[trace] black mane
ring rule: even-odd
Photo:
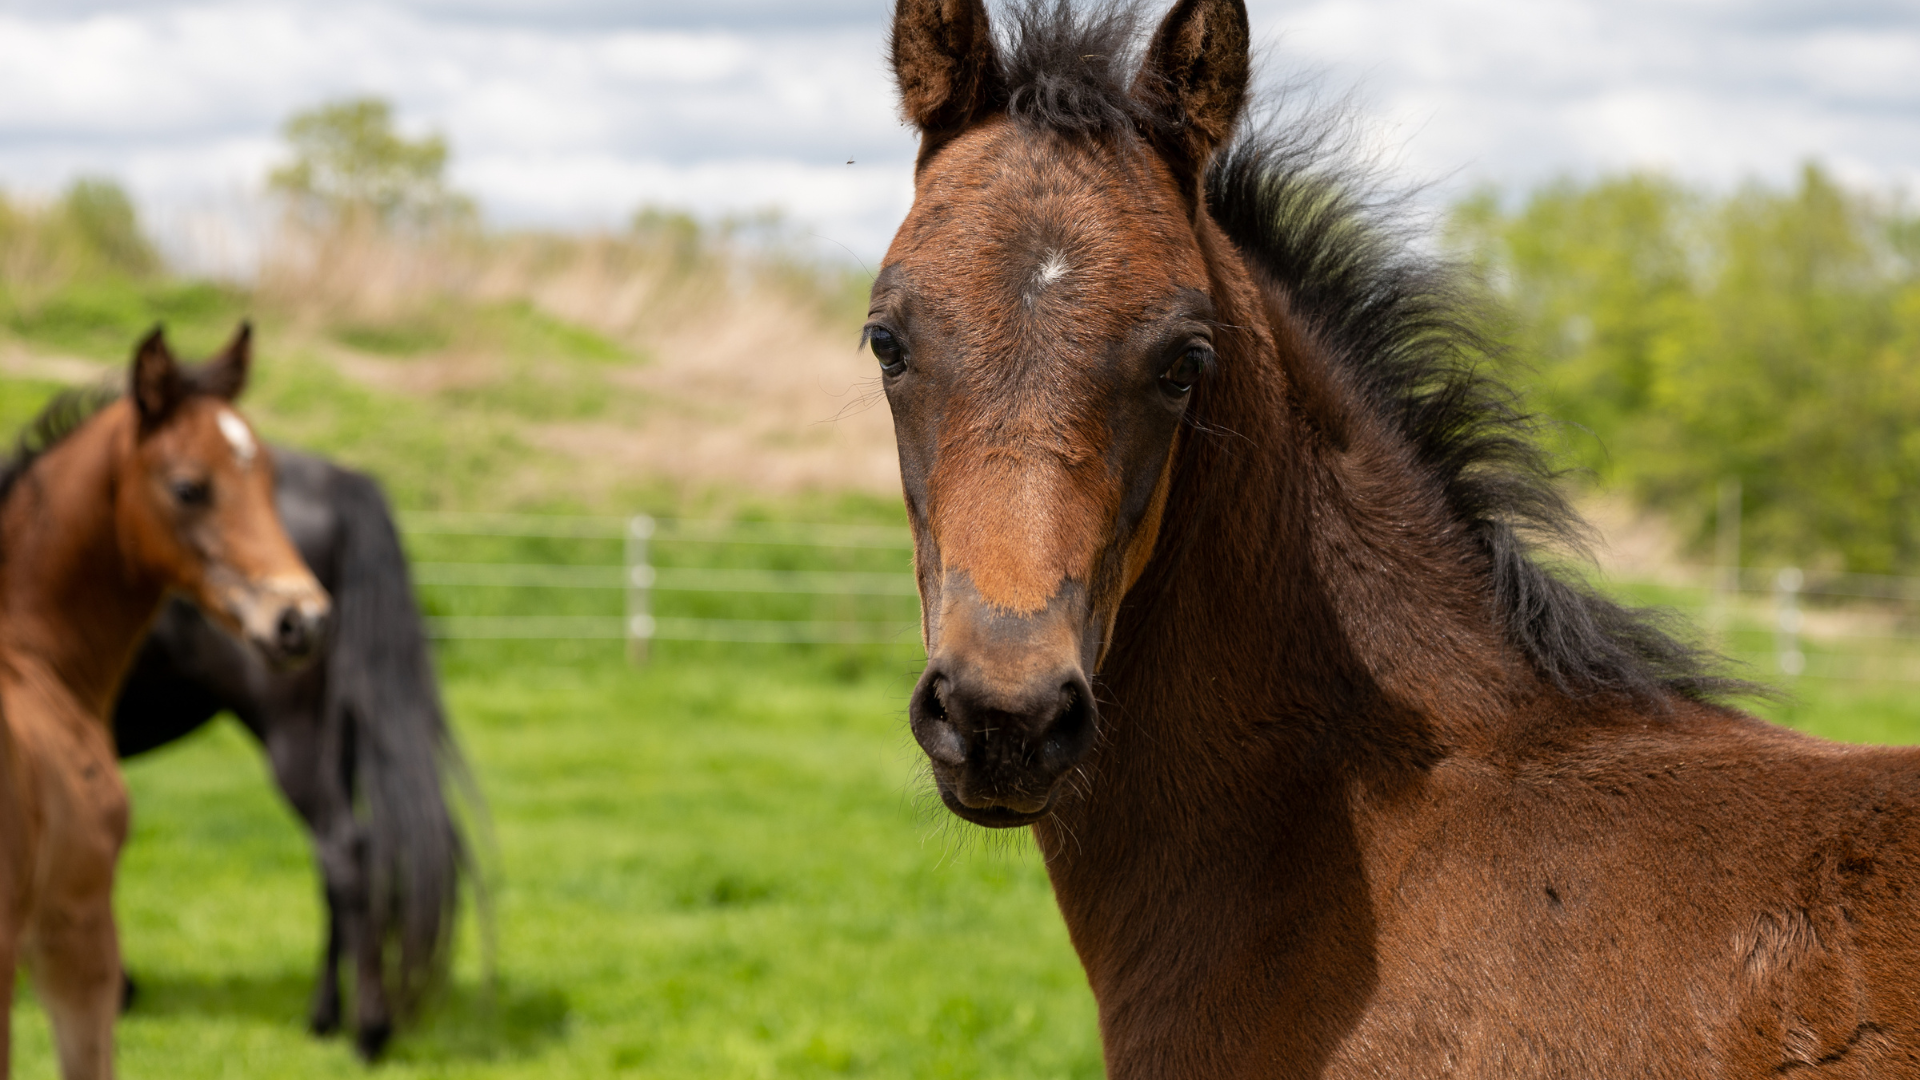
[[[1091,4],[1077,10],[1065,0],[1023,0],[1006,11],[1011,24],[998,43],[1008,113],[1016,120],[1049,130],[1078,134],[1139,131],[1162,121],[1127,91],[1141,52],[1138,44],[1143,20],[1139,0]]]
[[[1544,676],[1570,695],[1621,694],[1654,701],[1669,692],[1700,699],[1758,689],[1716,673],[1719,658],[1674,636],[1668,613],[1626,608],[1540,564],[1534,553],[1543,542],[1584,552],[1588,528],[1558,487],[1549,456],[1536,439],[1539,422],[1524,409],[1517,394],[1487,371],[1486,360],[1503,352],[1480,328],[1488,323],[1470,279],[1455,266],[1419,253],[1409,230],[1396,226],[1394,201],[1377,198],[1363,175],[1343,164],[1336,124],[1311,119],[1244,130],[1211,164],[1205,188],[1208,210],[1247,259],[1287,293],[1290,310],[1306,322],[1365,404],[1405,436],[1451,510],[1487,557],[1495,605],[1505,616],[1507,634]],[[1063,0],[1026,0],[1012,10],[1013,32],[1001,46],[1009,113],[1019,122],[1068,134],[1116,133],[1126,138],[1158,122],[1127,92],[1141,20],[1137,2],[1099,3],[1076,15]]]
[[[20,480],[36,461],[122,395],[120,387],[97,385],[59,391],[17,435],[12,453],[0,467],[0,504],[4,504]]]

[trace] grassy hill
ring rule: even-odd
[[[243,406],[268,437],[327,453],[378,475],[405,509],[574,510],[723,507],[760,496],[785,500],[852,491],[898,500],[890,427],[870,364],[854,349],[867,289],[862,273],[800,262],[776,246],[752,245],[672,215],[643,215],[629,232],[596,236],[443,232],[416,235],[349,226],[319,231],[288,223],[274,238],[257,280],[246,287],[174,278],[108,261],[62,229],[57,208],[11,215],[0,202],[0,422],[17,424],[54,385],[118,377],[135,340],[155,323],[164,323],[184,356],[209,352],[245,317],[258,326],[256,377]]]

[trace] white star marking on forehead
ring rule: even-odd
[[[1057,250],[1048,251],[1047,258],[1038,269],[1035,276],[1035,281],[1037,289],[1043,289],[1067,274],[1070,267],[1064,252]]]
[[[249,465],[256,454],[257,448],[254,437],[245,421],[229,409],[221,408],[216,415],[217,426],[232,448],[237,459],[243,467]]]
[[[1065,276],[1070,271],[1070,265],[1064,253],[1056,248],[1048,251],[1045,259],[1035,271],[1024,297],[1028,305],[1033,304],[1037,296],[1050,285]]]

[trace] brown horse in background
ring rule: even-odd
[[[24,960],[52,1022],[63,1077],[106,1077],[112,1075],[112,1025],[121,1000],[123,972],[111,907],[115,865],[128,825],[127,793],[116,760],[111,714],[120,684],[167,593],[178,592],[278,661],[302,658],[319,643],[329,600],[288,540],[273,506],[273,461],[230,404],[245,386],[251,341],[244,325],[225,351],[198,368],[181,367],[156,329],[135,350],[129,394],[112,399],[62,396],[35,422],[0,479],[0,731],[0,985],[0,1017],[10,1010],[16,962]],[[0,1052],[10,1051],[10,1031],[0,1026]]]
[[[1248,90],[1250,30],[1241,0],[1180,0],[1140,50],[1130,7],[1027,3],[997,41],[981,0],[899,0],[891,49],[905,113],[922,133],[914,203],[877,276],[865,338],[882,367],[914,533],[929,661],[908,711],[944,804],[972,823],[1031,827],[1096,998],[1109,1074],[1122,1078],[1339,1077],[1920,1076],[1920,751],[1837,746],[1771,726],[1713,701],[1737,688],[1653,622],[1558,577],[1531,557],[1529,538],[1578,533],[1512,396],[1474,367],[1488,349],[1452,275],[1414,251],[1308,135],[1275,127],[1235,137]]]

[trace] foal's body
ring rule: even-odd
[[[317,635],[326,600],[272,516],[269,464],[235,459],[250,433],[226,404],[244,383],[247,339],[244,331],[227,353],[198,373],[177,369],[156,332],[136,358],[135,389],[14,467],[0,491],[0,728],[6,766],[0,781],[0,1021],[10,1009],[16,963],[25,962],[52,1022],[63,1076],[74,1078],[112,1075],[112,1025],[121,1001],[123,978],[110,894],[117,856],[127,834],[128,804],[108,723],[116,691],[147,627],[168,589],[186,591],[254,640],[276,639],[281,656],[303,653]]]
[[[867,330],[894,417],[930,658],[908,713],[946,807],[978,825],[1032,828],[1098,1005],[1107,1067],[1114,1078],[1411,1077],[1920,1076],[1920,751],[1841,747],[1776,728],[1711,701],[1731,687],[1646,618],[1561,580],[1531,557],[1524,533],[1578,531],[1510,398],[1475,369],[1486,349],[1447,274],[1405,251],[1307,140],[1257,132],[1232,142],[1248,83],[1250,29],[1240,0],[1178,0],[1135,67],[1125,10],[1076,19],[1050,2],[1015,7],[1016,30],[996,40],[981,0],[899,0],[891,47],[905,111],[922,133],[914,204],[876,279]]]
[[[1454,749],[1412,774],[1401,762],[1312,759],[1255,735],[1238,742],[1232,801],[1172,809],[1163,794],[1168,777],[1122,766],[1133,739],[1120,731],[1093,763],[1098,793],[1035,830],[1098,1002],[1112,1076],[1762,1076],[1815,1065],[1839,1075],[1920,1075],[1920,894],[1919,753],[1832,746],[1705,706],[1683,705],[1663,724],[1622,717],[1546,743]],[[1138,874],[1152,889],[1115,888],[1116,873]],[[1117,688],[1113,706],[1140,716]]]

